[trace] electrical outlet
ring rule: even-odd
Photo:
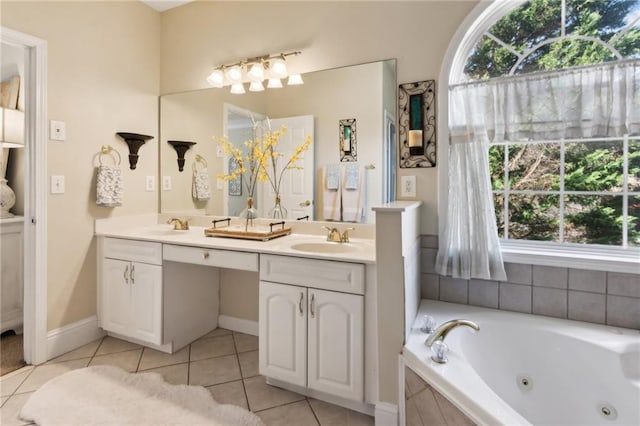
[[[153,176],[146,176],[145,188],[147,192],[154,191],[155,189],[155,177]]]
[[[416,197],[416,175],[411,175],[407,176],[401,176],[401,196],[406,197]]]
[[[163,189],[164,191],[168,191],[172,189],[172,185],[171,176],[163,176],[163,182],[162,180]]]

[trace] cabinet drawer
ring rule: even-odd
[[[172,245],[165,244],[163,248],[163,259],[169,261],[219,267],[249,271],[258,271],[258,254],[243,252],[224,250],[182,246]]]
[[[109,258],[125,260],[158,265],[162,265],[162,244],[142,241],[113,238],[104,238],[103,251],[103,256]]]
[[[272,255],[260,255],[260,280],[338,291],[359,294],[364,294],[364,265],[360,264],[293,257]]]

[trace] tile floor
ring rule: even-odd
[[[67,371],[93,365],[116,365],[130,372],[154,371],[162,375],[167,382],[175,384],[188,384],[205,386],[219,403],[233,404],[249,409],[257,414],[268,425],[305,426],[321,426],[374,425],[372,417],[268,385],[263,376],[258,375],[258,341],[257,337],[222,329],[216,329],[183,349],[173,354],[166,354],[111,337],[102,338],[36,367],[29,366],[0,378],[0,424],[4,426],[26,424],[17,417],[21,408],[32,393],[49,380]]]

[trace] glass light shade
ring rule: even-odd
[[[263,85],[262,82],[251,82],[250,85],[249,90],[253,92],[257,92],[265,90]]]
[[[207,77],[207,81],[210,85],[214,87],[219,88],[223,87],[224,83],[225,76],[223,71],[219,69],[216,69]]]
[[[251,66],[251,67],[247,75],[250,81],[253,82],[261,82],[264,80],[265,76],[265,71],[264,66],[260,63],[256,63]]]
[[[283,86],[281,80],[278,78],[270,78],[268,81],[267,87],[270,88],[282,88]]]
[[[287,84],[290,85],[300,85],[304,84],[303,80],[300,74],[293,74],[289,76]]]
[[[270,74],[272,78],[278,78],[278,79],[287,77],[287,69],[285,60],[282,58],[276,58],[271,60],[270,65]]]
[[[226,70],[225,75],[228,80],[233,83],[240,83],[242,80],[242,69],[237,65],[231,67]]]
[[[244,85],[241,83],[236,83],[232,84],[230,91],[233,94],[244,94],[245,92]]]

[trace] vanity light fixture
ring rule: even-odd
[[[286,57],[300,55],[301,51],[292,51],[294,52],[282,53],[275,55],[265,55],[240,61],[236,63],[218,66],[213,71],[207,78],[207,82],[213,87],[217,88],[221,88],[227,85],[231,85],[231,93],[236,94],[241,94],[246,93],[243,82],[250,82],[249,91],[255,92],[264,90],[264,81],[268,79],[267,88],[280,88],[284,86],[281,80],[288,77],[287,85],[300,85],[304,83],[300,74],[293,74],[289,75],[286,62]]]
[[[287,84],[290,85],[300,85],[304,84],[302,77],[300,74],[293,74],[289,76]]]

